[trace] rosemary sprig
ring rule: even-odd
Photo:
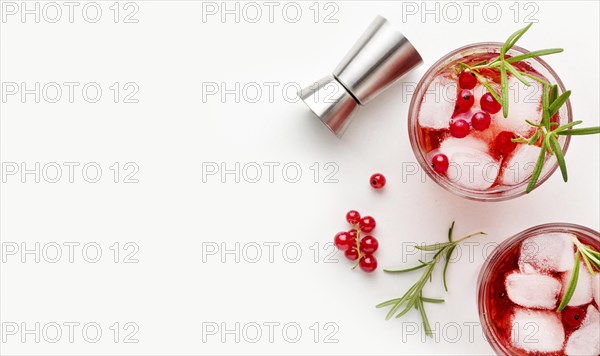
[[[533,77],[527,73],[520,71],[511,64],[526,59],[562,52],[563,50],[559,48],[539,50],[520,55],[513,57],[506,58],[506,54],[529,29],[533,25],[530,24],[510,35],[502,46],[498,57],[488,62],[484,61],[471,66],[464,63],[458,63],[460,70],[468,69],[476,76],[478,80],[502,106],[503,116],[507,119],[509,110],[508,83],[508,72],[512,75],[526,86],[532,85],[525,77]],[[500,71],[500,85],[501,93],[499,94],[492,88],[488,81],[480,72],[483,69],[494,69]]]
[[[454,250],[459,243],[471,237],[478,235],[485,235],[485,232],[479,232],[462,237],[457,240],[453,240],[453,237],[454,221],[448,231],[448,242],[434,244],[423,246],[415,246],[418,250],[436,252],[430,261],[426,262],[419,260],[420,264],[414,267],[398,270],[383,270],[388,273],[402,273],[425,269],[420,279],[407,290],[402,297],[389,300],[378,304],[375,308],[391,307],[386,317],[386,321],[390,319],[395,315],[396,318],[400,318],[413,308],[418,310],[422,319],[426,335],[432,338],[433,334],[424,307],[424,303],[444,303],[443,299],[428,298],[423,296],[423,289],[429,280],[431,282],[433,270],[442,257],[446,258],[443,273],[443,281],[445,290],[447,291],[446,274],[450,259]]]
[[[557,85],[553,85],[543,79],[529,73],[519,71],[513,64],[523,60],[563,52],[562,48],[553,48],[533,51],[512,57],[506,58],[506,54],[530,28],[532,23],[510,35],[502,46],[498,57],[489,61],[484,61],[471,65],[461,62],[457,62],[458,68],[452,67],[458,75],[464,70],[468,70],[474,74],[479,81],[502,107],[504,118],[508,117],[509,109],[508,90],[508,74],[512,75],[526,86],[531,86],[529,79],[539,82],[543,86],[542,97],[542,117],[539,125],[527,120],[530,125],[537,128],[529,138],[521,137],[515,138],[512,142],[531,145],[541,142],[540,146],[541,150],[526,189],[527,193],[531,192],[535,187],[539,179],[548,155],[555,155],[564,181],[568,182],[568,176],[564,154],[558,140],[559,136],[587,135],[600,133],[600,127],[576,128],[572,127],[582,123],[582,121],[577,121],[558,127],[558,123],[552,123],[551,119],[567,101],[571,94],[569,90],[565,91],[559,95],[559,89]],[[500,94],[493,88],[488,79],[481,73],[481,69],[490,69],[500,71]]]
[[[537,160],[531,177],[530,177],[526,191],[528,193],[534,189],[543,169],[547,155],[555,155],[564,181],[568,182],[568,175],[564,153],[558,140],[559,136],[600,134],[600,127],[574,128],[573,127],[582,124],[581,120],[574,121],[570,123],[560,126],[556,123],[550,121],[551,117],[555,115],[566,102],[571,94],[571,91],[566,91],[558,95],[558,85],[550,87],[544,83],[542,95],[542,118],[540,124],[536,124],[530,121],[526,121],[537,130],[528,138],[519,138],[513,139],[513,142],[522,143],[532,145],[538,142],[541,136],[540,153]]]
[[[575,262],[570,280],[566,289],[562,300],[557,309],[557,313],[565,309],[572,297],[575,291],[577,284],[579,275],[580,263],[581,258],[592,276],[597,272],[593,270],[600,271],[600,252],[597,251],[590,246],[582,243],[577,238],[573,236],[573,241],[577,249],[575,253]]]

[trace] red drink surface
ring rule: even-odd
[[[532,355],[564,355],[564,351],[551,353],[531,352],[527,352],[511,345],[511,320],[514,309],[520,307],[509,299],[505,286],[505,280],[507,275],[520,269],[518,263],[522,241],[504,250],[489,272],[487,276],[490,280],[486,286],[487,289],[486,296],[482,302],[487,313],[490,331],[495,334],[498,340],[511,355],[519,355],[523,354]],[[575,307],[568,307],[559,313],[565,332],[565,344],[573,332],[578,329],[581,322],[585,317],[587,306],[591,304],[598,310],[599,305],[592,299],[591,303]],[[591,246],[600,252],[600,242],[588,236],[578,234],[575,232],[569,232],[576,235],[581,242]],[[560,280],[563,273],[547,273]]]
[[[501,154],[503,147],[498,147],[498,143],[495,139],[504,131],[502,128],[492,126],[482,131],[472,129],[467,137],[472,137],[483,140],[487,143],[489,155],[496,159],[500,164],[496,181],[486,190],[490,190],[502,184],[500,181],[504,171],[514,152],[511,148],[507,154]],[[429,160],[436,152],[440,148],[440,144],[446,139],[452,137],[450,128],[436,129],[421,126],[417,119],[417,134],[421,149]],[[461,89],[458,83],[458,79],[459,75],[453,69],[459,61],[471,66],[486,60],[488,61],[498,57],[498,53],[479,53],[466,56],[454,61],[438,71],[435,75],[436,78],[440,77],[447,81],[449,80],[457,85],[457,91],[460,95]],[[481,69],[480,74],[488,79],[491,85],[496,88],[498,93],[500,92],[500,75],[498,70],[488,69]],[[531,65],[524,61],[513,63],[513,67],[522,72],[533,75],[545,81],[549,80],[534,69]],[[559,112],[551,118],[551,122],[559,123],[560,119]],[[529,98],[522,92],[518,98],[522,101],[526,103]],[[502,110],[491,120],[505,120],[502,116]],[[541,100],[538,102],[531,102],[531,105],[536,106],[541,110]],[[530,132],[526,138],[527,138],[536,130],[532,126]],[[542,141],[538,140],[535,145],[539,147]],[[420,105],[424,105],[425,97],[421,101]],[[511,73],[507,77],[512,78]],[[455,111],[454,117],[458,116]],[[510,104],[509,106],[509,117],[510,115]],[[530,82],[534,79],[528,79]],[[534,121],[535,117],[530,119]]]

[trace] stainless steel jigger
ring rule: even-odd
[[[421,56],[409,41],[382,16],[378,15],[333,72],[333,74],[325,77],[312,85],[299,91],[298,95],[307,105],[334,134],[341,137],[348,126],[352,115],[356,110],[358,105],[364,105],[387,88],[397,80],[423,62]]]

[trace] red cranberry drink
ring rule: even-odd
[[[542,355],[600,355],[600,275],[594,261],[589,257],[600,251],[600,233],[576,225],[558,224],[549,224],[530,229],[506,241],[497,248],[482,269],[479,279],[479,304],[480,316],[487,339],[498,354],[513,355],[525,354]],[[592,274],[586,263],[591,263]],[[564,298],[568,293],[571,298]],[[574,289],[569,288],[574,283]]]
[[[502,48],[502,43],[482,43],[460,48],[450,53],[435,64],[423,77],[412,100],[409,116],[409,129],[412,147],[419,161],[431,178],[450,191],[468,198],[480,200],[503,200],[524,194],[541,152],[542,139],[526,144],[514,142],[518,140],[529,141],[534,135],[543,118],[543,103],[544,82],[551,86],[556,84],[560,91],[564,91],[561,81],[547,64],[537,57],[511,62],[510,66],[516,71],[516,76],[508,72],[505,77],[505,101],[506,111],[498,100],[503,92],[501,71],[494,64]],[[550,118],[551,128],[571,121],[570,105],[568,101]],[[555,156],[547,156],[551,164],[546,164],[540,174],[538,185],[548,178],[557,167]],[[513,47],[504,55],[506,60],[527,53],[523,48]],[[567,147],[569,138],[562,136],[557,140],[564,153]]]

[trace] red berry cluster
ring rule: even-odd
[[[376,238],[370,235],[365,236],[361,238],[361,232],[368,233],[374,230],[376,224],[375,219],[369,216],[361,217],[358,211],[352,210],[346,214],[346,220],[354,227],[346,232],[340,232],[335,236],[334,243],[339,250],[344,251],[346,257],[353,261],[358,261],[353,268],[354,270],[358,265],[364,272],[373,272],[377,267],[377,261],[373,254],[378,248],[378,242]]]
[[[495,114],[501,110],[501,104],[497,102],[491,93],[487,92],[480,98],[480,106],[483,111],[477,111],[472,115],[470,125],[465,119],[457,119],[450,122],[449,132],[452,136],[458,138],[463,138],[470,134],[471,128],[477,131],[483,131],[489,128],[491,124],[491,114]],[[468,71],[463,71],[458,78],[458,84],[461,89],[458,95],[453,116],[462,113],[468,112],[474,104],[474,97],[471,91],[477,84],[477,79],[473,73]],[[494,141],[492,152],[498,157],[505,156],[514,150],[516,145],[511,139],[516,137],[512,132],[504,131],[497,135]],[[447,156],[443,154],[438,154],[432,157],[432,166],[435,171],[441,174],[445,174],[449,166],[449,161]]]

